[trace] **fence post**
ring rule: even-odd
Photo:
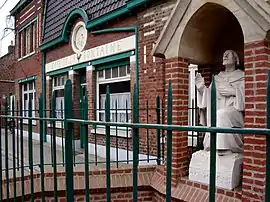
[[[166,202],[171,202],[171,188],[172,162],[172,130],[168,129],[167,132],[167,160],[166,164],[167,168],[166,173]],[[168,96],[167,116],[167,125],[172,125],[172,85],[171,81],[169,81]]]
[[[42,93],[39,99],[39,113],[40,119],[39,123],[40,135],[40,165],[41,181],[41,198],[42,202],[45,202],[45,193],[44,176],[44,144],[44,136],[43,131],[44,133],[43,126],[43,119],[42,121],[43,115],[43,102],[42,95],[43,97]]]
[[[86,124],[84,124],[84,141],[85,159],[85,202],[89,202],[89,163],[88,146],[88,125]],[[87,90],[83,99],[83,112],[84,112],[83,116],[85,120],[88,120],[88,93]]]
[[[34,178],[33,161],[33,137],[32,139],[33,133],[33,129],[32,112],[33,114],[32,105],[33,107],[32,102],[33,97],[28,96],[30,97],[28,105],[28,148],[29,146],[28,151],[30,172],[30,182],[31,198],[31,202],[35,201],[34,200]]]
[[[215,198],[216,180],[216,138],[216,132],[211,132],[210,135],[210,175],[209,182],[210,180],[209,187],[209,202],[215,202]],[[216,89],[214,77],[213,77],[212,81],[211,94],[211,127],[216,127]]]
[[[13,157],[13,179],[16,179],[16,151],[15,147],[16,149],[15,134],[15,119],[16,118],[11,118],[11,123],[10,123],[12,127],[12,141]],[[13,96],[11,101],[12,105],[11,114],[13,117],[15,116],[15,101]],[[14,196],[13,194],[14,200],[16,200],[17,196],[16,197],[17,191],[16,184],[16,180],[13,180],[14,190],[13,189],[14,193]]]
[[[161,145],[160,140],[160,129],[158,129],[156,130],[157,144],[157,164],[160,165],[161,163],[161,147],[160,143]],[[159,124],[160,124],[160,98],[158,95],[156,98],[156,116],[157,120],[156,123]]]
[[[110,202],[111,200],[111,193],[110,186],[111,188],[110,171],[110,126],[106,126],[106,188],[107,202]],[[106,91],[105,109],[105,118],[106,122],[110,122],[110,93],[109,86],[107,86]]]
[[[4,119],[5,135],[5,169],[6,173],[5,171],[6,177],[6,198],[8,202],[9,200],[9,189],[10,185],[9,184],[9,167],[8,150],[8,122],[7,118],[5,117]],[[4,112],[5,116],[7,116],[8,114],[8,105],[7,100],[6,98],[4,108]]]
[[[265,186],[266,184],[265,193],[265,201],[269,201],[270,197],[270,171],[269,173],[270,166],[270,134],[268,133],[266,137],[266,179]],[[270,129],[270,71],[268,71],[268,75],[267,90],[267,129]]]
[[[65,140],[65,161],[66,181],[66,201],[69,202],[73,202],[74,200],[74,189],[73,168],[73,151],[72,146],[73,148],[73,142],[72,137],[73,139],[73,123],[71,122],[66,121],[74,116],[72,111],[73,107],[72,98],[72,84],[70,80],[68,79],[65,85],[64,94],[65,95],[64,100],[64,110],[65,114],[64,116]]]
[[[0,144],[2,150],[2,117],[0,119]],[[0,189],[0,201],[3,201],[3,186],[1,186]],[[3,164],[2,166],[2,160],[0,160],[0,171],[1,173],[3,172],[2,168]],[[2,174],[0,176],[0,184],[2,185],[3,183]],[[0,114],[2,115],[2,107],[0,102]],[[2,153],[1,151],[0,153],[0,159],[1,159],[3,158]]]
[[[136,202],[138,201],[138,168],[139,144],[139,133],[138,128],[133,128],[133,138],[132,136],[133,144],[133,201]],[[133,102],[133,123],[139,123],[139,100],[138,87],[135,83],[134,87]]]
[[[51,138],[52,146],[52,150],[51,150],[53,153],[53,169],[54,193],[54,201],[58,201],[57,184],[57,165],[56,148],[56,122],[54,119],[52,122],[52,140]],[[54,90],[52,94],[51,105],[51,116],[52,118],[56,118],[56,97],[55,92]]]

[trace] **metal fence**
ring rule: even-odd
[[[75,119],[73,115],[72,90],[72,85],[69,79],[65,86],[64,111],[64,118],[56,118],[55,105],[55,95],[52,96],[51,113],[51,118],[46,118],[43,110],[42,101],[42,97],[39,98],[39,117],[32,117],[31,110],[27,118],[22,116],[23,114],[22,110],[17,111],[13,108],[12,116],[8,114],[8,107],[6,103],[4,113],[0,120],[4,122],[4,128],[0,130],[1,159],[0,164],[1,173],[0,178],[0,184],[6,183],[6,195],[5,199],[17,198],[16,181],[11,179],[18,177],[18,171],[22,182],[24,182],[25,168],[29,169],[31,194],[30,198],[33,202],[35,190],[34,183],[34,170],[38,168],[41,178],[40,184],[41,190],[41,199],[45,202],[44,177],[44,169],[49,165],[53,170],[54,192],[54,200],[58,202],[57,177],[57,172],[58,166],[62,166],[65,170],[66,174],[66,201],[70,202],[74,202],[74,180],[73,175],[76,164],[82,164],[85,174],[85,201],[89,201],[89,171],[90,159],[88,147],[84,145],[83,150],[84,159],[80,162],[76,162],[74,147],[74,127],[77,123],[85,133],[83,134],[89,134],[89,129],[101,126],[105,126],[106,150],[106,157],[103,163],[106,170],[106,190],[107,202],[111,201],[111,184],[110,173],[112,162],[110,158],[111,154],[111,127],[116,127],[131,128],[132,132],[132,144],[133,156],[128,162],[132,163],[133,169],[133,201],[138,201],[138,168],[140,160],[139,155],[140,149],[139,145],[140,135],[139,130],[143,129],[156,131],[157,139],[157,147],[161,146],[160,141],[159,143],[162,130],[166,136],[166,201],[171,202],[172,149],[172,135],[174,131],[190,131],[200,133],[210,132],[211,136],[209,201],[215,202],[216,158],[216,133],[262,134],[266,136],[267,150],[270,151],[270,129],[270,104],[269,100],[270,92],[269,83],[268,81],[267,102],[267,129],[237,128],[216,128],[216,115],[215,111],[216,107],[216,93],[215,84],[213,80],[211,95],[212,108],[211,121],[211,127],[193,126],[185,126],[173,125],[172,84],[169,83],[167,100],[166,117],[166,124],[160,121],[160,112],[162,109],[159,104],[160,102],[157,98],[157,106],[156,110],[157,118],[157,123],[139,123],[140,111],[139,107],[138,90],[136,86],[134,88],[132,110],[132,123],[111,122],[110,95],[109,88],[107,88],[105,110],[105,121],[98,121],[88,120],[89,113],[88,106],[88,98],[87,93],[82,102],[83,110],[81,119]],[[52,154],[48,160],[46,156],[45,145],[46,123],[51,123],[51,144]],[[61,154],[57,155],[57,144],[56,125],[59,121],[63,127],[62,144],[65,145]],[[33,142],[33,125],[39,122],[39,153],[35,153],[35,142]],[[269,195],[270,191],[269,172],[266,172],[266,201],[270,199]],[[27,147],[25,147],[23,127],[23,119],[28,121],[27,132]],[[161,148],[158,148],[157,156],[154,160],[159,164],[162,161]],[[269,171],[270,165],[269,152],[267,152],[266,170]],[[9,127],[9,120],[13,120],[19,128]],[[21,183],[21,191],[22,195],[21,200],[24,201],[24,183]],[[89,135],[83,135],[84,143],[89,143]],[[14,188],[10,196],[9,184],[14,182]],[[0,192],[0,200],[3,201],[3,188],[1,185]],[[24,154],[28,153],[28,160],[25,162]],[[29,102],[29,110],[32,109],[31,102]],[[11,155],[9,155],[10,146],[12,149]],[[60,163],[58,157],[63,160]],[[144,160],[149,162],[149,158]],[[95,158],[94,163],[98,162]]]

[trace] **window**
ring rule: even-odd
[[[65,75],[61,75],[53,77],[53,85],[52,89],[54,93],[55,91],[56,101],[56,118],[64,118],[64,90],[65,84],[68,78],[67,74],[63,74]]]
[[[189,94],[188,101],[188,125],[191,126],[196,126],[197,111],[196,106],[196,92],[195,79],[196,73],[198,69],[197,66],[193,65],[190,65],[189,68],[189,83],[188,96]],[[193,136],[193,146],[196,146],[197,141],[197,134],[198,133],[189,131],[188,136],[189,134],[188,142],[190,147],[191,145],[192,147],[192,134]]]
[[[97,106],[98,111],[97,116],[97,120],[101,121],[105,121],[105,111],[106,91],[106,87],[109,86],[110,90],[110,120],[113,122],[130,122],[131,118],[131,114],[130,107],[131,109],[130,80],[130,65],[123,65],[117,66],[112,68],[101,70],[97,72],[97,97],[98,99]],[[117,106],[117,111],[115,110]]]
[[[33,54],[35,52],[36,42],[36,20],[29,25],[21,30],[20,29],[19,36],[19,42],[20,58]]]
[[[32,80],[32,82],[24,83],[22,85],[22,104],[23,116],[25,117],[29,117],[29,104],[31,101],[32,109],[32,117],[35,117],[35,84]]]
[[[9,107],[10,115],[13,116],[16,114],[13,114],[16,113],[16,108],[15,95],[10,95],[9,98],[9,104],[10,102]],[[14,113],[13,113],[13,109],[14,109]]]

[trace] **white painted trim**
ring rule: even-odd
[[[119,129],[117,131],[118,131],[117,136],[120,137],[126,138],[130,138],[132,137],[131,133],[131,129],[128,129],[128,135],[126,129],[124,128],[123,127],[121,131],[121,128],[117,128]],[[94,129],[91,130],[91,133],[93,134],[97,133],[95,134],[101,135],[105,135],[106,133],[105,127],[103,128],[97,128],[96,130]],[[111,128],[110,131],[110,136],[116,136],[116,129],[115,128]]]
[[[151,30],[153,31],[146,32],[144,33],[144,37],[155,34],[155,30]]]
[[[25,16],[34,8],[35,8],[35,5],[34,5],[26,11],[21,17],[20,15],[20,19],[21,19]]]
[[[79,58],[78,59],[77,54],[73,54],[55,61],[46,64],[45,71],[46,73],[60,69],[77,64],[79,64],[85,62],[89,62],[97,59],[122,53],[136,49],[135,48],[135,35],[133,35],[119,40],[89,49],[81,52],[81,57]]]
[[[91,65],[90,65],[86,67],[86,71],[94,71],[95,69],[95,67]]]
[[[20,24],[22,24],[33,15],[34,15],[35,12],[32,12],[32,13],[25,18],[25,19],[20,22]]]
[[[35,54],[35,51],[34,51],[30,53],[26,55],[25,55],[22,57],[17,60],[19,61],[23,60]]]

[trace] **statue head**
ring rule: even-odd
[[[233,65],[237,65],[237,67],[240,63],[239,58],[236,52],[232,50],[229,50],[225,51],[225,52],[223,56],[223,64],[224,66]]]

